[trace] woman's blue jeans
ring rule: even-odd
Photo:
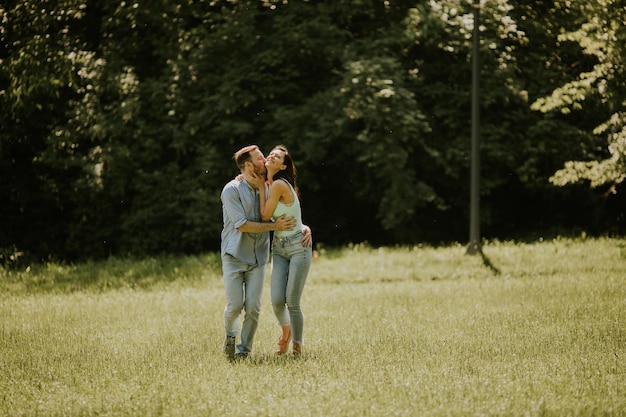
[[[300,304],[301,298],[312,259],[312,248],[303,246],[301,233],[284,238],[275,236],[273,240],[273,250],[271,280],[271,300],[274,312],[280,325],[291,325],[292,335],[292,341],[303,344],[303,331],[304,317]]]

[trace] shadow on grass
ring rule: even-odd
[[[472,243],[467,247],[466,255],[480,255],[484,266],[488,268],[494,275],[500,275],[501,273],[500,269],[495,266],[491,261],[484,253],[482,249],[482,245],[474,243]]]
[[[489,269],[495,274],[493,275],[500,275],[501,273],[500,269],[496,267],[484,253],[481,249],[480,254],[480,255],[482,259],[483,265],[487,267]]]
[[[310,352],[303,352],[301,356],[295,357],[291,354],[278,355],[274,354],[252,354],[245,358],[236,358],[229,361],[235,365],[245,364],[252,365],[281,365],[290,366],[299,364],[315,358],[315,355]]]

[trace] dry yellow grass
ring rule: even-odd
[[[278,335],[267,291],[253,355],[245,362],[229,363],[221,353],[223,290],[216,256],[137,261],[117,261],[68,267],[56,265],[33,266],[29,272],[0,270],[4,290],[0,296],[0,415],[13,416],[331,416],[598,416],[626,416],[626,272],[626,241],[617,239],[561,240],[528,244],[493,242],[484,247],[491,269],[479,257],[465,256],[463,246],[372,249],[362,245],[321,251],[312,268],[302,304],[306,316],[304,359],[275,358],[272,352]]]

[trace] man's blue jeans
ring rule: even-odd
[[[302,234],[298,233],[287,238],[273,237],[273,250],[271,280],[271,299],[274,312],[280,325],[291,324],[292,340],[303,345],[303,330],[304,316],[301,309],[300,302],[312,259],[312,248],[303,246],[301,242]]]
[[[258,325],[259,316],[261,308],[261,301],[265,275],[266,265],[248,265],[227,254],[222,257],[222,269],[227,303],[224,312],[225,331],[227,336],[232,336],[236,337],[239,331],[239,320],[241,312],[245,309],[245,314],[242,327],[240,342],[237,346],[238,353],[250,353],[252,348],[254,338]]]

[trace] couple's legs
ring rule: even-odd
[[[301,309],[300,302],[308,273],[310,268],[312,256],[312,250],[303,246],[298,242],[294,245],[275,245],[272,261],[271,288],[271,297],[273,309],[280,325],[291,325],[292,341],[303,345],[303,332],[304,316]]]
[[[227,303],[224,312],[225,331],[227,336],[237,337],[239,329],[239,318],[243,309],[245,314],[242,326],[240,344],[236,346],[240,353],[250,353],[258,324],[261,307],[261,301],[265,272],[265,265],[251,266],[241,262],[229,255],[224,255],[222,259],[223,276]]]

